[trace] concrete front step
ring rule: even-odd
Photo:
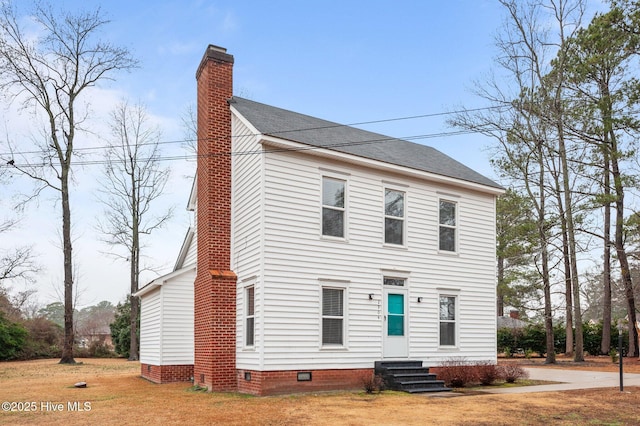
[[[436,388],[417,388],[404,390],[404,391],[412,394],[415,393],[419,393],[440,392],[447,392],[452,391],[452,389],[444,387],[440,387]]]
[[[436,380],[436,375],[429,372],[429,367],[422,367],[422,361],[407,360],[409,361],[375,361],[375,373],[382,376],[388,389],[403,391],[411,393],[451,391],[451,389],[445,387],[444,382],[440,380]]]

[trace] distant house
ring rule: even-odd
[[[232,89],[233,57],[220,47],[209,46],[197,71],[198,95],[198,154],[197,177],[189,204],[195,212],[195,232],[187,237],[176,270],[141,289],[141,374],[157,382],[192,379],[195,384],[217,391],[236,391],[260,395],[300,391],[361,387],[362,376],[372,374],[376,360],[422,360],[427,367],[457,356],[472,362],[496,361],[495,197],[504,191],[499,185],[431,147],[376,134],[233,96]]]
[[[515,310],[511,310],[509,316],[497,316],[497,328],[499,329],[503,328],[516,329],[521,329],[527,326],[527,322],[520,319],[519,311]]]

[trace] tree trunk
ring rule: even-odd
[[[616,250],[621,270],[621,275],[624,285],[628,316],[629,345],[628,356],[638,357],[638,349],[637,345],[638,339],[638,333],[636,327],[636,311],[632,280],[627,257],[624,245],[624,193],[620,173],[618,167],[618,162],[615,153],[617,151],[614,137],[612,137],[612,146],[614,150],[611,158],[612,162],[612,171],[616,196],[616,217],[615,242]]]
[[[575,229],[573,220],[571,190],[569,178],[568,164],[563,130],[561,123],[558,126],[558,137],[561,165],[562,169],[565,210],[570,266],[570,279],[573,296],[573,314],[575,334],[574,335],[574,361],[579,362],[584,361],[584,353],[582,316],[580,302],[580,291],[578,279],[576,251]]]
[[[139,229],[140,218],[138,212],[139,200],[139,185],[135,172],[137,164],[132,160],[131,168],[132,172],[130,176],[131,180],[132,232],[130,282],[131,289],[130,298],[131,306],[130,329],[130,347],[128,360],[133,361],[139,360],[138,329],[138,323],[139,307],[138,298],[133,295],[137,292],[139,285],[139,275],[140,271],[139,258],[140,254]]]
[[[542,274],[544,297],[544,311],[546,344],[546,355],[545,364],[553,364],[556,362],[555,357],[555,342],[553,326],[553,317],[551,297],[551,287],[548,264],[547,235],[545,211],[546,207],[546,198],[544,188],[545,180],[545,176],[543,160],[542,141],[537,142],[537,150],[539,166],[539,180],[538,185],[540,189],[539,196],[538,230],[541,246],[541,252]]]
[[[497,316],[504,316],[504,292],[502,288],[503,283],[504,279],[504,257],[499,256],[497,260],[497,280],[498,284],[497,289]]]
[[[608,354],[611,346],[611,324],[612,320],[611,281],[611,206],[609,202],[609,197],[611,193],[610,180],[610,172],[609,147],[608,136],[605,134],[605,149],[603,149],[604,170],[603,171],[603,188],[605,197],[604,212],[604,225],[603,234],[604,242],[603,265],[603,324],[600,350],[602,355]]]
[[[68,179],[69,175],[69,165],[62,161],[61,180],[62,229],[63,244],[64,280],[64,337],[62,355],[59,363],[64,364],[71,364],[75,363],[73,355],[74,340],[73,319],[73,278],[72,255],[71,220]]]
[[[565,314],[566,318],[565,325],[565,333],[566,337],[565,346],[565,355],[569,357],[573,355],[574,347],[573,320],[573,303],[571,273],[571,268],[569,242],[567,228],[567,223],[563,200],[561,195],[563,191],[561,190],[558,176],[556,175],[555,184],[561,228],[563,260],[565,279]]]

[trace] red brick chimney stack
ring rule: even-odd
[[[520,318],[519,311],[517,310],[511,310],[510,313],[510,317],[513,319],[518,319]]]
[[[234,58],[221,47],[209,45],[197,70],[197,135],[198,139],[197,184],[197,273],[194,290],[194,384],[204,386],[213,391],[235,391],[237,387],[235,354],[236,334],[236,275],[231,269],[231,156],[231,114],[227,100],[233,95],[232,75]]]

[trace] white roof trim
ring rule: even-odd
[[[190,194],[187,205],[187,211],[195,211],[196,207],[197,199],[197,174],[196,174],[193,180]]]
[[[174,267],[174,271],[182,268],[185,259],[189,248],[193,239],[195,233],[192,227],[189,227],[182,244],[176,263]]]

